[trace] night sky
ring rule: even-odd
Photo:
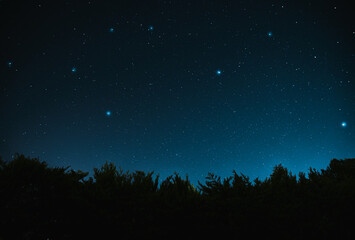
[[[193,183],[204,178],[209,171],[224,177],[232,175],[232,169],[254,178],[258,176],[263,179],[271,173],[274,166],[280,163],[296,174],[311,167],[318,169],[326,167],[332,158],[350,158],[355,156],[355,16],[350,1],[256,1],[90,1],[19,1],[1,0],[0,5],[0,157],[10,161],[16,152],[48,162],[50,166],[70,166],[75,170],[91,171],[110,160],[125,170],[154,171],[164,178],[177,171],[183,177],[188,174]]]

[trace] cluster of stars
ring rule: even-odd
[[[91,10],[82,6],[83,22],[68,12],[65,18],[53,18],[51,25],[56,24],[61,27],[49,28],[44,24],[28,23],[38,33],[26,39],[25,33],[13,31],[22,21],[12,18],[4,32],[8,39],[2,52],[5,60],[1,64],[8,76],[0,75],[1,80],[10,77],[5,90],[0,93],[10,97],[3,105],[9,107],[2,112],[11,112],[10,116],[22,113],[26,105],[38,108],[34,112],[48,113],[48,125],[41,125],[46,137],[68,131],[68,135],[83,133],[106,137],[92,139],[98,146],[111,146],[107,157],[115,161],[114,155],[124,159],[133,154],[151,168],[150,160],[163,159],[159,165],[171,160],[173,168],[183,163],[187,165],[193,157],[204,173],[210,170],[199,165],[210,160],[209,166],[218,166],[220,162],[227,164],[226,170],[241,166],[232,165],[237,161],[250,160],[251,169],[261,165],[252,159],[259,159],[263,166],[272,165],[277,159],[294,158],[295,162],[313,157],[307,155],[308,148],[320,140],[329,139],[329,144],[322,149],[325,160],[329,156],[324,149],[335,152],[337,141],[344,137],[350,150],[353,134],[351,92],[353,85],[353,62],[347,60],[355,55],[344,47],[349,40],[346,36],[355,37],[355,31],[349,28],[345,36],[341,25],[324,33],[322,28],[316,31],[320,23],[334,20],[336,18],[322,19],[327,13],[312,15],[308,8],[288,8],[280,3],[274,3],[268,8],[268,1],[261,1],[255,13],[253,4],[243,0],[233,11],[224,6],[216,12],[223,4],[214,4],[211,9],[196,8],[173,1],[161,1],[153,8],[145,1],[128,11],[115,3],[106,11],[98,11],[106,5],[97,0],[98,10],[96,14],[104,19],[92,24]],[[21,122],[14,124],[10,117],[3,115],[3,122],[16,125],[22,138],[15,139],[20,147],[35,141],[28,140],[36,131],[30,128],[24,130]],[[67,119],[73,119],[73,125],[57,122],[64,114]],[[31,114],[28,125],[36,122],[37,114]],[[97,147],[95,154],[106,154],[106,149]],[[14,128],[5,129],[7,135],[16,135]],[[109,130],[103,134],[101,126],[107,125]],[[41,41],[50,43],[45,46],[39,45]],[[310,133],[310,142],[303,142]],[[300,148],[305,148],[305,154],[301,154]],[[235,14],[238,9],[246,13]],[[42,139],[45,147],[48,139]],[[332,26],[337,26],[338,22],[332,22]],[[325,39],[329,32],[333,36]],[[103,143],[95,142],[105,138]],[[338,131],[327,131],[332,128]],[[52,139],[54,147],[56,139]]]

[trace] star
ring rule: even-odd
[[[222,71],[218,69],[217,71],[216,69],[216,73],[218,76],[221,75]]]
[[[78,68],[74,67],[70,70],[74,73],[78,70],[76,69]]]
[[[106,111],[106,116],[109,116],[107,117],[111,116],[111,111],[107,110],[109,111]]]
[[[270,37],[274,36],[273,35],[273,34],[270,30],[268,33],[269,38]]]
[[[347,125],[347,123],[346,122],[342,122],[341,125],[342,127],[346,127]]]
[[[111,27],[109,30],[112,34],[114,32],[114,28]]]
[[[148,28],[148,31],[153,31],[154,30],[154,26],[150,25]]]
[[[12,67],[12,62],[10,60],[8,63],[8,67]]]

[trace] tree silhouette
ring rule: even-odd
[[[41,239],[106,238],[114,236],[125,239],[154,237],[158,238],[195,236],[196,237],[220,237],[227,236],[252,237],[261,232],[291,239],[326,238],[346,239],[352,236],[352,219],[355,213],[355,159],[338,160],[334,158],[325,170],[318,170],[310,168],[308,174],[300,172],[298,178],[282,165],[276,165],[270,177],[263,180],[257,178],[252,181],[246,176],[233,170],[233,175],[224,179],[209,172],[204,183],[198,182],[198,188],[193,187],[187,176],[184,180],[176,173],[168,177],[159,184],[159,176],[151,172],[146,173],[141,171],[125,172],[111,163],[106,162],[101,168],[94,168],[93,177],[86,178],[89,173],[73,170],[68,167],[52,167],[36,158],[28,158],[17,153],[12,161],[7,162],[0,159],[0,239]]]

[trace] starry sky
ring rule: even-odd
[[[260,0],[246,1],[142,1],[80,1],[19,1],[1,0],[0,6],[0,156],[5,160],[10,160],[16,152],[48,162],[50,166],[68,166],[88,172],[109,160],[126,170],[154,171],[164,178],[177,171],[183,178],[187,173],[192,182],[201,181],[210,171],[223,177],[231,176],[233,169],[254,178],[258,176],[263,179],[271,173],[273,166],[280,163],[296,174],[311,167],[318,169],[326,167],[332,158],[355,158],[355,20],[350,1],[276,1]]]

